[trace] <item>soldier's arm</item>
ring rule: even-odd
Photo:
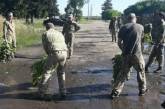
[[[120,38],[118,38],[118,45],[121,50],[123,50],[123,48],[122,39]]]
[[[118,45],[121,50],[123,50],[123,42],[122,38],[125,33],[122,31],[124,31],[124,27],[123,27],[119,30],[118,39]]]
[[[142,39],[142,43],[144,43],[144,27],[142,25],[142,37],[141,35]]]
[[[16,37],[14,36],[13,38],[12,45],[15,49],[16,47]]]
[[[7,41],[7,37],[6,39],[7,35],[7,25],[6,20],[3,24],[3,37],[5,41]]]
[[[80,26],[75,22],[73,23],[75,28],[75,32],[76,32],[80,30]]]
[[[45,32],[42,36],[42,41],[43,47],[47,55],[49,54],[48,49],[48,47],[46,41],[46,36]]]
[[[15,49],[16,47],[16,35],[15,28],[15,24],[14,26],[14,30],[13,28],[14,34],[13,32],[14,36],[12,40],[13,40],[13,44],[12,42],[13,45],[12,45]]]
[[[66,24],[64,24],[63,27],[62,33],[64,36],[66,29]]]
[[[113,21],[110,21],[109,25],[109,29],[111,29],[111,22]]]

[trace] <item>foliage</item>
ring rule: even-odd
[[[114,83],[116,80],[117,76],[120,72],[122,67],[122,57],[123,59],[122,55],[114,55],[116,56],[112,59],[113,61],[113,77]]]
[[[41,80],[44,72],[44,66],[47,60],[47,57],[43,57],[42,59],[36,62],[32,65],[32,82],[33,86],[37,86]],[[51,70],[52,68],[52,72],[56,71],[56,70],[58,66],[58,64],[54,66],[52,66]]]
[[[33,45],[35,45],[41,43],[41,36],[44,30],[45,30],[42,25],[42,20],[39,20],[34,23],[34,25],[31,25],[25,24],[23,20],[17,20],[15,21],[16,29],[16,34],[17,44],[17,48],[22,48],[27,47]]]
[[[32,66],[32,82],[33,86],[34,86],[38,85],[39,81],[41,81],[44,68],[44,64],[45,64],[47,58],[45,57],[43,58],[39,61],[35,62]]]
[[[155,12],[156,11],[165,11],[165,1],[163,0],[144,0],[146,1],[142,1],[135,4],[131,6],[124,10],[124,14],[127,15],[130,13],[133,13],[131,12],[136,13],[134,14],[141,16],[139,15],[147,14],[151,14]]]
[[[122,14],[116,10],[108,9],[110,10],[103,11],[102,14],[102,19],[104,20],[108,20],[112,19],[112,17],[120,16]]]
[[[13,46],[9,44],[4,41],[3,41],[0,47],[0,61],[3,62],[11,61],[12,57],[13,59],[13,54],[15,50],[11,47]]]
[[[105,11],[111,9],[112,9],[112,5],[111,1],[113,0],[106,0],[102,6],[102,10]]]
[[[151,44],[152,43],[152,39],[150,33],[146,33],[144,36],[144,42]]]
[[[75,16],[77,20],[80,20],[82,15],[82,10],[81,10],[85,4],[86,3],[88,2],[85,0],[69,0],[68,3],[67,8],[66,6],[65,11],[70,5],[73,9],[73,16]]]
[[[111,1],[113,0],[106,0],[102,6],[102,13],[101,13],[103,21],[104,20],[108,20],[112,19],[112,17],[120,16],[122,14],[116,10],[113,9]]]
[[[58,5],[57,4],[57,0],[1,0],[0,3],[0,14],[4,15],[5,16],[8,11],[10,11],[14,12],[14,15],[19,18],[32,17],[43,17],[47,16],[51,13],[53,13],[55,15],[59,15]]]

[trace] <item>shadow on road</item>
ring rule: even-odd
[[[39,56],[36,56],[24,55],[16,53],[15,56],[15,58],[19,58],[30,59],[41,59],[43,57]]]
[[[112,85],[106,84],[96,84],[94,85],[90,85],[79,87],[75,87],[69,88],[67,89],[68,93],[65,99],[62,100],[58,98],[58,96],[57,94],[54,98],[55,101],[74,101],[81,100],[98,99],[110,99],[110,93],[108,94],[98,94],[96,93],[105,92],[110,92],[111,86]],[[30,100],[41,101],[41,99],[39,99],[39,97],[36,91],[28,89],[33,86],[32,85],[31,83],[22,83],[24,84],[15,85],[8,87],[1,86],[0,89],[0,99],[21,99]],[[121,97],[132,96],[139,96],[136,94],[131,93],[133,94],[122,94]],[[23,93],[21,91],[28,91]],[[12,93],[13,92],[15,93]]]

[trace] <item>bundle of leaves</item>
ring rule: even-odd
[[[32,82],[33,86],[37,86],[39,82],[40,80],[41,82],[43,72],[44,70],[44,65],[46,61],[46,59],[48,58],[44,57],[42,59],[36,62],[32,65]]]
[[[3,62],[11,61],[12,57],[13,59],[13,54],[15,50],[13,49],[11,44],[9,44],[4,41],[1,45],[0,48],[0,61]]]
[[[150,44],[152,43],[152,39],[150,33],[145,33],[144,36],[144,42]]]
[[[43,57],[42,59],[36,62],[32,65],[32,85],[35,86],[39,85],[40,82],[42,78],[44,71],[44,67],[47,60],[47,57]],[[58,65],[54,65],[56,66],[52,66],[52,67],[51,70],[52,68],[51,72],[53,72],[57,69]]]
[[[112,59],[113,63],[113,81],[115,82],[117,77],[121,71],[122,64],[122,60],[123,58],[121,54],[117,54],[119,55],[114,55],[116,56]]]

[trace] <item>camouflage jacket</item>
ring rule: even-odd
[[[63,31],[62,32],[64,35],[67,34],[71,33],[76,32],[79,30],[80,30],[80,26],[75,22],[74,21],[72,22],[65,22],[64,26],[63,27]]]
[[[14,47],[16,47],[16,39],[15,26],[13,22],[8,22],[10,21],[5,20],[3,24],[3,37],[5,41],[11,44],[13,44]]]
[[[163,19],[161,22],[153,23],[152,35],[154,43],[159,44],[163,44],[165,41],[165,22]]]
[[[60,51],[67,50],[67,47],[65,43],[64,37],[61,32],[59,32],[54,29],[49,29],[49,30],[44,33],[43,33],[42,37],[42,41],[44,49],[48,55],[52,54],[57,51]]]

